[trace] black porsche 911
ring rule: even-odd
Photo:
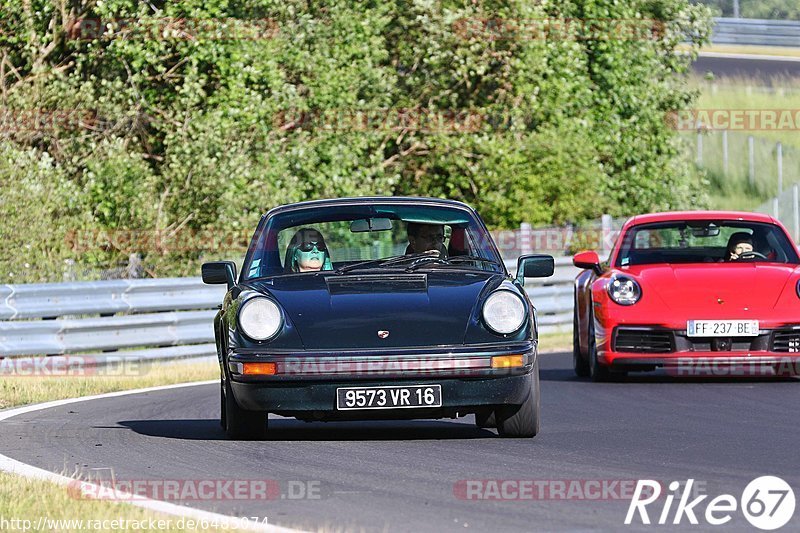
[[[453,418],[474,414],[479,427],[496,427],[500,436],[534,437],[539,429],[539,385],[536,314],[523,288],[524,277],[547,277],[553,274],[553,257],[533,254],[518,259],[516,278],[510,276],[485,225],[475,211],[464,203],[429,198],[371,197],[304,202],[275,208],[261,218],[238,276],[233,261],[205,263],[201,269],[204,283],[227,284],[228,289],[214,323],[221,374],[221,423],[231,439],[266,439],[269,412],[308,421]]]

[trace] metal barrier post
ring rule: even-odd
[[[726,177],[728,173],[728,131],[723,129],[722,134],[722,138],[723,160],[723,172]]]
[[[793,236],[796,242],[800,239],[800,204],[799,206],[800,187],[798,184],[794,184],[792,188],[792,198],[793,220],[793,226],[794,234]]]
[[[532,228],[530,223],[521,223],[520,228],[520,254],[523,255],[530,254],[533,252],[531,238],[532,232]]]
[[[701,128],[702,130],[702,124],[698,124],[697,133],[696,152],[697,150],[696,161],[698,166],[702,166],[703,162],[703,140],[702,133]]]

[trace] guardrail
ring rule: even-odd
[[[0,357],[39,355],[60,355],[91,352],[99,352],[91,357],[100,364],[105,358],[117,362],[121,359],[153,360],[214,355],[213,317],[225,291],[224,287],[204,285],[199,278],[172,278],[166,279],[104,281],[0,286]],[[542,280],[528,279],[526,289],[537,308],[541,332],[571,331],[573,304],[572,281],[579,270],[572,266],[570,258],[558,258],[555,276]],[[506,261],[510,272],[516,269],[516,261]]]
[[[222,300],[225,288],[205,285],[199,278],[166,278],[161,279],[84,282],[0,286],[0,356],[53,355],[138,348],[147,349],[94,355],[92,360],[101,361],[106,358],[167,359],[212,355],[216,353],[213,341],[213,324],[214,309]]]
[[[572,328],[574,299],[573,282],[580,270],[572,265],[572,257],[556,258],[556,268],[553,277],[542,279],[526,279],[526,291],[537,310],[540,333],[571,332]],[[513,274],[516,270],[516,261],[506,261],[507,269]]]
[[[748,45],[794,47],[800,47],[800,22],[792,21],[732,18],[716,18],[711,40],[715,44]]]

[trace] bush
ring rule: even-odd
[[[403,194],[445,196],[473,203],[492,228],[515,227],[521,222],[558,223],[594,218],[605,212],[620,216],[653,209],[704,205],[694,168],[683,156],[663,116],[669,111],[687,106],[693,97],[684,80],[691,58],[674,52],[687,37],[695,51],[708,35],[708,11],[685,0],[574,0],[556,4],[521,1],[443,2],[340,0],[180,0],[173,2],[77,2],[69,13],[50,0],[1,1],[0,46],[15,75],[7,78],[3,106],[12,115],[29,110],[68,115],[63,122],[5,131],[6,173],[19,164],[30,192],[11,191],[20,210],[38,214],[30,227],[21,217],[14,219],[15,241],[3,241],[3,257],[13,257],[20,241],[32,245],[43,262],[70,259],[97,268],[116,266],[132,253],[142,254],[148,276],[196,274],[199,262],[227,254],[211,245],[252,230],[261,214],[275,205],[320,197]],[[622,20],[654,31],[634,39],[621,38],[612,32],[596,39],[530,32],[544,19]],[[65,249],[52,240],[73,230],[91,232],[145,230],[158,236],[146,245],[125,239],[100,239],[93,250]],[[195,235],[209,236],[188,247],[170,244]],[[47,223],[59,228],[47,234]]]

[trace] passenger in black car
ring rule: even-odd
[[[284,265],[287,272],[310,272],[333,269],[331,262],[330,255],[323,236],[320,232],[312,228],[303,228],[296,232],[293,236],[287,248]]]

